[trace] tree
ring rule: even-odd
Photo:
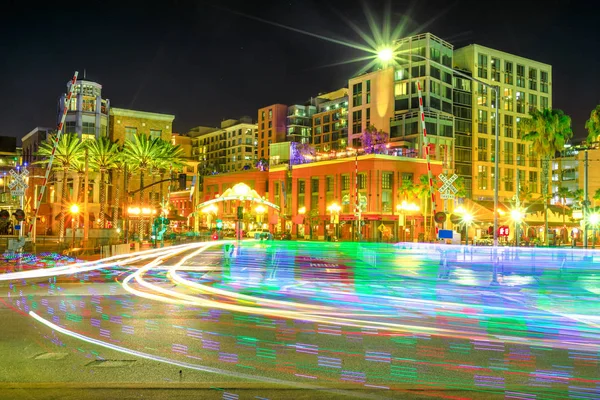
[[[564,187],[560,186],[557,192],[558,197],[561,199],[563,208],[563,227],[567,226],[566,225],[566,221],[565,223],[566,217],[566,204],[567,198],[571,196],[572,192],[566,187]]]
[[[160,153],[159,157],[155,159],[152,168],[158,171],[160,175],[160,180],[164,180],[164,176],[167,171],[173,172],[174,171],[181,171],[185,165],[185,161],[183,157],[183,151],[179,145],[173,145],[171,142],[161,139],[159,143],[160,149]],[[164,194],[163,190],[164,186],[161,182],[160,187],[160,201],[164,201]]]
[[[433,177],[433,187],[434,188],[430,187],[428,175],[421,175],[419,179],[419,183],[417,186],[417,192],[418,197],[424,201],[424,220],[425,240],[428,241],[430,237],[432,226],[428,226],[429,213],[429,209],[431,202],[431,189],[435,190],[436,185],[437,181],[435,177]]]
[[[291,146],[290,163],[294,165],[306,163],[316,156],[315,148],[311,144],[305,143],[292,142],[290,145]]]
[[[454,186],[457,190],[456,194],[455,192],[455,197],[463,199],[468,196],[467,195],[468,193],[464,179],[461,175],[453,183]]]
[[[386,153],[389,140],[389,134],[380,130],[378,131],[374,125],[370,125],[362,132],[361,139],[361,144],[366,155],[367,154],[382,154]]]
[[[571,118],[564,114],[562,110],[554,109],[547,109],[539,110],[535,109],[529,113],[531,118],[520,121],[523,132],[523,140],[531,142],[532,149],[532,153],[539,155],[542,165],[542,197],[544,198],[545,240],[545,245],[549,245],[548,228],[548,189],[549,181],[548,177],[550,164],[550,160],[554,157],[556,153],[563,150],[565,144],[573,135],[571,127]]]
[[[268,171],[269,169],[269,163],[267,159],[265,158],[261,158],[257,161],[256,166],[256,168],[260,171]]]
[[[105,228],[106,200],[106,175],[109,170],[117,168],[120,163],[121,154],[117,143],[111,141],[106,137],[101,137],[95,140],[91,140],[87,143],[89,159],[89,165],[91,169],[100,173],[100,211],[99,216],[101,228]]]
[[[598,202],[600,202],[600,188],[596,190],[594,194],[593,199],[595,203]]]
[[[591,111],[590,117],[586,122],[585,127],[588,131],[587,142],[589,143],[598,142],[600,139],[600,105],[597,105],[594,110]]]
[[[409,197],[412,197],[416,195],[418,191],[418,188],[414,183],[411,178],[411,180],[403,180],[400,189],[404,196],[405,201],[406,199],[407,201]]]
[[[57,146],[52,167],[53,171],[62,171],[62,186],[61,195],[59,202],[61,208],[59,224],[59,240],[64,241],[64,235],[66,212],[67,182],[69,172],[73,170],[77,163],[80,163],[83,156],[82,143],[77,134],[63,134],[60,139]],[[48,138],[48,140],[40,145],[37,155],[49,158],[36,162],[38,164],[47,164],[52,153],[56,136],[53,135]]]
[[[574,201],[579,207],[583,207],[584,197],[584,190],[582,189],[577,189],[572,193]]]
[[[137,170],[140,176],[140,184],[139,197],[140,205],[144,205],[144,176],[161,156],[162,154],[161,143],[161,139],[157,138],[152,139],[143,134],[136,134],[131,141],[125,141],[123,155],[127,161],[130,170]],[[139,230],[139,239],[141,242],[144,232],[144,225],[141,220],[138,226]]]

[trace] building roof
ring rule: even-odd
[[[112,107],[111,106],[110,111],[111,115],[127,117],[138,118],[151,119],[171,122],[175,119],[174,115],[142,111]]]

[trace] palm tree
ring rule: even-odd
[[[584,195],[584,190],[582,189],[577,189],[572,193],[574,201],[575,204],[576,202],[578,206],[583,207]]]
[[[59,141],[54,155],[54,159],[52,167],[53,171],[61,171],[63,175],[61,196],[59,202],[61,208],[59,224],[59,240],[64,241],[64,235],[66,211],[67,181],[69,172],[80,162],[83,156],[83,145],[77,134],[63,134]],[[37,153],[37,156],[50,157],[53,151],[56,136],[50,136],[48,141],[41,143]],[[50,159],[47,159],[36,162],[38,164],[47,164]]]
[[[88,145],[89,163],[91,169],[100,173],[100,211],[99,216],[101,228],[105,228],[106,200],[106,175],[108,171],[118,166],[121,155],[119,152],[119,147],[117,143],[112,141],[106,137],[101,137],[96,140],[89,141]]]
[[[118,157],[112,170],[113,174],[111,181],[115,183],[113,185],[114,189],[113,206],[112,224],[113,228],[118,226],[118,221],[119,214],[120,196],[120,185],[119,183],[120,175],[125,169],[125,164],[123,158],[123,148],[119,146],[118,151],[121,157]],[[124,191],[126,188],[124,186]]]
[[[419,179],[419,183],[417,186],[417,193],[418,197],[424,200],[424,219],[425,241],[429,240],[431,232],[431,226],[428,227],[428,222],[429,206],[431,202],[431,188],[429,183],[429,179],[428,175],[421,175]],[[436,184],[436,179],[434,176],[433,179],[434,191]]]
[[[160,156],[155,161],[153,167],[160,172],[160,180],[164,180],[165,171],[181,171],[186,164],[183,155],[183,151],[179,145],[175,146],[170,141],[161,140],[160,145]],[[165,201],[163,190],[164,186],[161,182],[160,187],[160,201]]]
[[[418,188],[417,187],[412,180],[403,180],[400,189],[404,196],[405,201],[406,200],[410,197],[414,196],[417,192]]]
[[[125,142],[123,156],[127,161],[130,170],[137,170],[140,176],[140,184],[139,197],[140,205],[144,205],[144,175],[153,166],[157,159],[160,159],[162,153],[161,146],[161,139],[157,138],[153,139],[143,134],[136,134],[132,140]],[[141,219],[138,226],[139,230],[139,239],[141,242],[144,232],[144,225]]]
[[[600,187],[599,190],[598,188],[594,194],[593,199],[595,203],[598,202],[600,202]],[[595,205],[596,207],[596,204]]]
[[[557,192],[558,197],[561,199],[563,208],[563,227],[566,227],[566,221],[565,223],[566,217],[566,204],[567,198],[571,196],[572,192],[566,187],[564,187],[560,186]]]
[[[453,183],[454,186],[457,190],[456,194],[455,192],[455,197],[458,198],[462,198],[464,199],[467,195],[468,194],[465,182],[463,176],[459,176]]]
[[[597,105],[590,115],[590,119],[586,121],[585,127],[588,131],[588,135],[587,140],[588,143],[598,142],[600,138],[599,139],[600,133],[600,105]]]
[[[523,132],[523,140],[531,142],[532,152],[540,156],[542,167],[542,197],[544,198],[545,240],[545,245],[549,245],[548,228],[548,202],[547,198],[549,181],[548,177],[550,164],[550,160],[554,157],[556,153],[563,150],[565,144],[573,135],[571,127],[571,118],[564,114],[562,110],[554,109],[549,109],[539,110],[535,109],[529,113],[531,118],[520,121]]]

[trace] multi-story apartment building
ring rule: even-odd
[[[515,195],[518,181],[520,186],[526,185],[535,198],[541,191],[541,169],[539,157],[532,153],[531,146],[521,138],[522,134],[519,123],[522,118],[528,118],[528,113],[535,108],[542,109],[552,107],[552,67],[546,64],[479,45],[474,44],[454,51],[454,66],[471,72],[474,78],[500,87],[499,116],[499,195],[501,201],[508,201]],[[478,83],[473,83],[472,112],[473,180],[473,198],[480,200],[491,200],[494,194],[495,114],[495,100],[493,91]]]
[[[318,111],[312,117],[312,142],[317,152],[326,152],[346,149],[348,145],[348,132],[347,127],[348,115],[348,90],[344,88],[331,93],[319,96]]]
[[[316,112],[316,106],[312,104],[304,105],[293,105],[288,107],[287,116],[287,122],[286,141],[304,143],[311,143],[312,133],[312,117]]]
[[[389,67],[364,74],[350,79],[349,83],[348,128],[348,144],[355,147],[359,147],[361,134],[370,124],[389,133],[390,131],[390,121],[394,115],[394,67]]]
[[[243,117],[238,120],[229,119],[222,122],[220,128],[204,127],[200,126],[192,129],[188,134],[192,139],[193,155],[198,157],[200,175],[237,171],[254,168],[258,159],[258,153],[257,149],[259,145],[257,124],[253,123],[250,117]]]
[[[258,122],[257,126],[258,132],[258,143],[257,150],[259,159],[264,158],[268,160],[270,155],[269,152],[269,144],[282,142],[286,141],[286,136],[287,118],[288,106],[281,104],[274,104],[258,110]]]
[[[65,120],[64,133],[76,133],[83,139],[91,139],[108,135],[108,123],[110,107],[110,100],[102,98],[102,86],[98,83],[90,81],[84,79],[77,81],[73,90],[73,96]],[[60,97],[58,107],[59,111],[58,115],[59,119],[63,112],[66,93]],[[71,85],[69,81],[67,88]]]
[[[473,129],[472,118],[472,81],[459,75],[455,74],[453,78],[453,104],[455,149],[454,152],[454,159],[455,173],[463,179],[467,198],[472,199],[473,171],[473,146],[472,133]],[[461,73],[470,75],[469,71],[460,71]]]
[[[110,118],[109,127],[110,125],[109,138],[112,140],[122,144],[127,140],[132,140],[136,134],[144,134],[148,135],[152,138],[159,138],[167,141],[171,141],[172,131],[172,124],[175,118],[173,115],[133,110],[112,107],[110,110]]]
[[[43,127],[36,127],[24,136],[22,138],[23,162],[30,165],[35,162],[39,160],[39,157],[36,155],[40,144],[47,140],[51,133],[55,131],[55,129]]]

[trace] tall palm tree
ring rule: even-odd
[[[181,171],[185,165],[185,160],[183,157],[183,151],[179,145],[175,146],[170,141],[161,140],[160,145],[160,156],[155,161],[153,166],[160,174],[160,180],[164,180],[164,176],[167,171],[173,172],[176,171]],[[164,201],[164,186],[161,182],[160,187],[160,202]]]
[[[428,175],[420,175],[419,182],[417,192],[418,197],[424,201],[424,220],[425,240],[429,241],[432,227],[428,225],[428,221],[429,209],[431,201],[431,194]],[[435,177],[433,177],[433,184],[435,188],[437,182]]]
[[[140,184],[139,197],[140,205],[144,205],[144,176],[161,156],[161,139],[157,138],[153,139],[143,134],[136,134],[131,141],[125,141],[123,156],[127,161],[129,169],[137,171],[140,177]],[[139,239],[141,242],[144,231],[144,225],[141,219],[138,226],[139,230]]]
[[[521,126],[524,132],[523,140],[531,142],[533,153],[538,154],[541,160],[542,172],[542,196],[544,200],[545,238],[545,245],[549,245],[548,228],[548,202],[547,198],[549,181],[548,177],[550,164],[550,160],[554,157],[556,153],[563,150],[566,142],[572,137],[573,133],[571,127],[571,118],[564,114],[563,110],[553,109],[547,109],[539,110],[535,109],[529,113],[532,118],[521,120]]]
[[[63,241],[64,237],[67,195],[67,181],[69,172],[80,162],[83,156],[83,150],[82,143],[77,134],[63,134],[59,141],[54,155],[54,159],[52,167],[53,171],[62,171],[62,185],[61,196],[59,202],[61,208],[59,224],[59,240]],[[48,140],[40,145],[37,154],[38,156],[47,157],[51,156],[56,138],[55,136],[50,136]],[[36,162],[38,164],[47,164],[50,159],[47,159]]]
[[[561,199],[563,208],[563,227],[566,227],[566,204],[567,198],[571,196],[572,192],[566,187],[564,187],[560,186],[557,192],[558,197]]]
[[[99,216],[101,228],[105,228],[106,200],[106,175],[108,171],[117,167],[121,157],[118,144],[105,137],[101,137],[96,140],[90,141],[88,142],[89,165],[94,171],[100,172],[100,211]]]
[[[417,187],[412,180],[403,180],[400,189],[403,194],[404,198],[404,200],[408,200],[410,198],[408,197],[413,197],[417,192]]]
[[[600,139],[600,105],[597,105],[594,110],[591,111],[590,117],[586,122],[585,127],[588,131],[588,135],[587,140],[588,143],[598,142]]]
[[[584,190],[582,189],[577,189],[572,193],[574,201],[578,206],[583,207],[584,195]]]

